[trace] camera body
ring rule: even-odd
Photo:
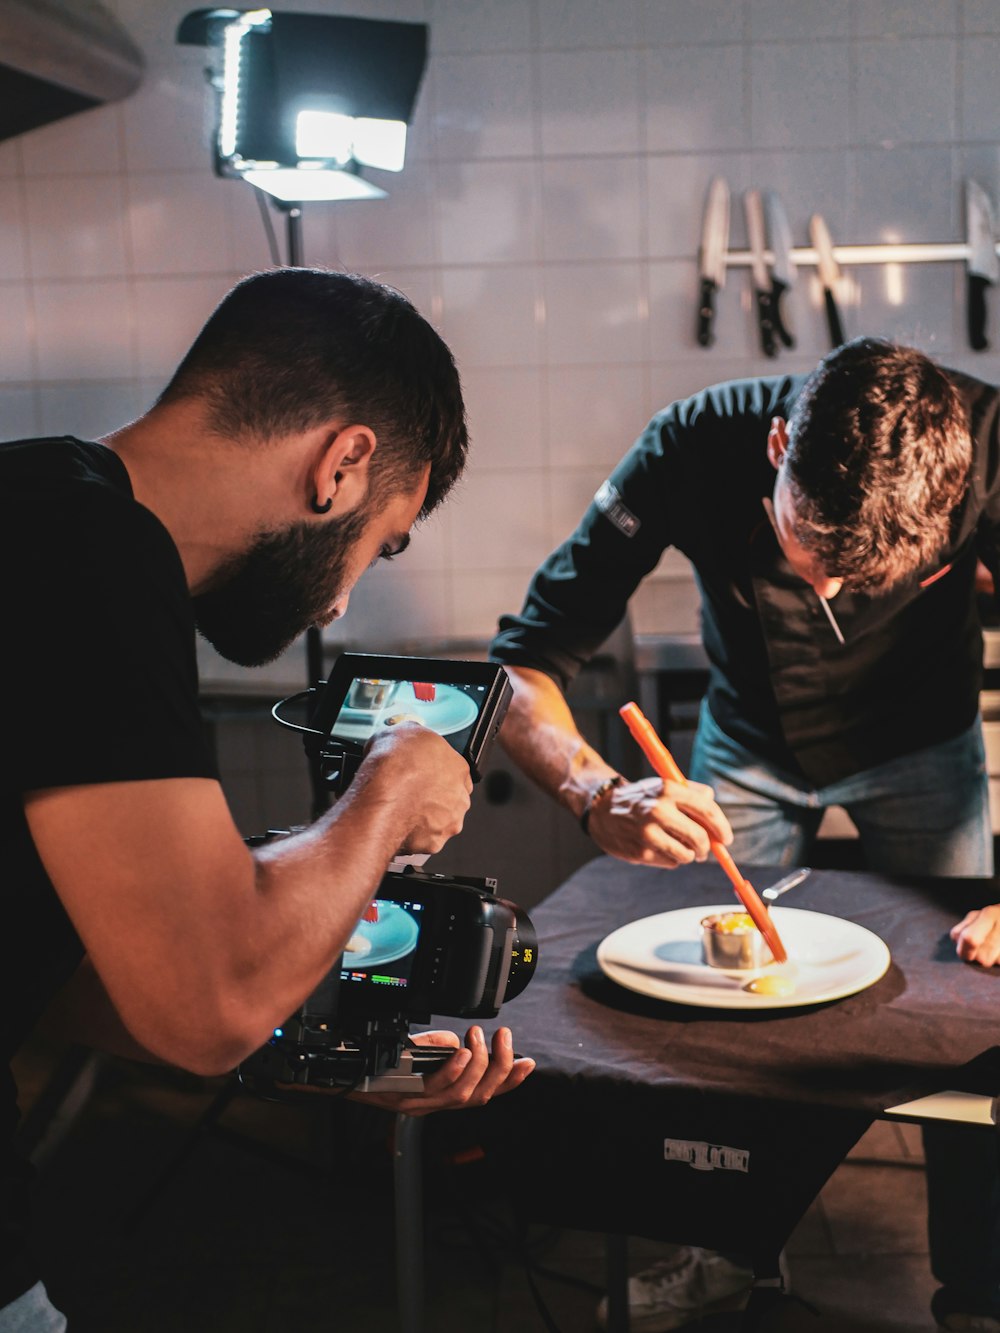
[[[522,992],[538,960],[535,931],[525,911],[497,895],[494,879],[443,876],[392,864],[341,955],[312,996],[274,1032],[267,1043],[239,1067],[240,1080],[249,1090],[272,1097],[307,1087],[343,1090],[415,1090],[425,1072],[452,1054],[447,1048],[421,1047],[409,1040],[409,1023],[429,1023],[433,1014],[469,1019],[495,1018],[503,1002]],[[363,757],[365,744],[379,729],[414,720],[436,731],[467,759],[474,781],[479,778],[513,692],[503,667],[490,663],[346,653],[336,661],[307,728],[301,728],[309,760],[319,764],[325,783],[339,793],[346,789]],[[247,840],[253,845],[289,834],[287,829]]]
[[[239,1070],[244,1087],[266,1094],[308,1086],[343,1090],[402,1089],[451,1053],[445,1049],[414,1046],[408,1039],[409,1023],[429,1023],[432,1013],[476,1020],[495,1017],[504,1001],[520,993],[531,978],[537,959],[537,939],[526,912],[492,892],[495,880],[441,876],[409,868],[387,873],[340,959],[309,998]]]

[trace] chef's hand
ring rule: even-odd
[[[705,861],[710,854],[710,839],[727,844],[732,841],[732,831],[724,813],[716,803],[711,788],[701,783],[676,783],[653,777],[614,787],[593,807],[588,822],[588,833],[603,851],[627,862],[672,868],[695,861]]]
[[[950,938],[956,942],[958,956],[969,963],[973,962],[985,967],[990,967],[1000,961],[1000,903],[971,911],[950,930]]]
[[[513,1090],[522,1084],[535,1067],[534,1059],[514,1056],[510,1029],[503,1027],[495,1031],[490,1048],[480,1027],[474,1026],[468,1030],[464,1047],[451,1031],[431,1031],[415,1035],[412,1039],[415,1044],[453,1048],[457,1054],[431,1073],[423,1076],[423,1093],[355,1093],[351,1098],[392,1112],[418,1116],[437,1111],[482,1106],[493,1097]]]

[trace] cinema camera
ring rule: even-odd
[[[303,1088],[354,1090],[417,1091],[425,1074],[449,1057],[451,1049],[417,1046],[408,1035],[410,1023],[429,1024],[432,1014],[487,1020],[529,983],[537,961],[536,934],[525,911],[494,893],[498,882],[489,878],[448,877],[393,863],[341,956],[313,994],[238,1071],[243,1086],[260,1095],[279,1098]],[[466,758],[477,783],[513,692],[502,666],[487,663],[343,653],[337,660],[306,727],[288,721],[282,708],[317,692],[308,690],[277,703],[272,712],[277,721],[302,733],[308,757],[319,767],[324,782],[339,795],[346,789],[363,757],[365,742],[380,729],[414,720],[438,732]],[[256,844],[289,834],[292,830],[275,830],[247,841]]]

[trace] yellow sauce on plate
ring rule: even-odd
[[[746,983],[742,989],[752,993],[771,996],[786,996],[794,993],[795,983],[791,978],[777,974],[763,974]]]

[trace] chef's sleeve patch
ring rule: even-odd
[[[595,494],[594,503],[624,536],[631,538],[638,532],[642,522],[626,507],[617,490],[610,480],[605,480]]]

